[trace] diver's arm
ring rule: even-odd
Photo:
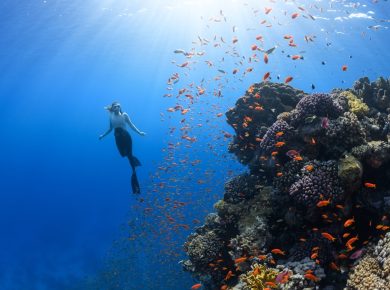
[[[129,117],[127,113],[123,113],[124,116],[127,124],[136,132],[140,135],[145,137],[146,133],[139,130],[132,122]]]
[[[110,121],[110,126],[108,130],[104,133],[99,136],[99,140],[100,140],[109,134],[112,130],[112,128],[113,130],[112,125]]]

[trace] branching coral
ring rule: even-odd
[[[251,290],[262,290],[266,288],[270,288],[270,285],[276,285],[275,280],[279,272],[277,269],[272,268],[268,268],[267,266],[260,264],[255,263],[255,264],[251,266],[252,270],[242,277],[242,280],[249,286]]]

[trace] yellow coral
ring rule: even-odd
[[[251,290],[262,290],[265,288],[273,288],[272,285],[276,285],[275,280],[279,272],[279,271],[273,268],[268,268],[264,265],[261,265],[257,263],[251,266],[252,270],[253,271],[249,271],[243,278],[243,281],[249,286]]]
[[[348,102],[349,110],[353,113],[360,117],[368,113],[369,109],[369,108],[366,104],[350,91],[343,91],[340,95],[347,98]]]

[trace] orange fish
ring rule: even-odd
[[[294,36],[288,35],[284,35],[284,39],[292,39],[293,37]]]
[[[324,232],[320,234],[322,235],[322,236],[327,239],[333,242],[334,241],[337,239],[330,234],[325,232]]]
[[[341,71],[347,71],[347,68],[349,68],[345,65],[343,65],[341,69],[343,70]]]
[[[316,259],[318,257],[318,253],[316,252],[312,254],[310,258],[312,259]]]
[[[225,277],[224,280],[228,280],[233,276],[234,276],[233,272],[230,270]]]
[[[265,73],[263,77],[263,81],[265,81],[269,78],[270,74],[270,72],[266,72],[268,73]]]
[[[317,204],[317,207],[322,207],[326,206],[330,204],[330,199],[326,200],[319,201]]]
[[[340,205],[336,205],[336,208],[341,209],[343,210],[344,208],[344,206]]]
[[[267,64],[269,59],[268,60],[268,55],[266,52],[264,55],[264,60],[265,64]]]
[[[227,290],[228,288],[228,286],[226,285],[222,285],[220,289],[221,290]]]
[[[277,132],[275,135],[278,137],[282,136],[284,133],[285,132],[279,131],[281,132]]]
[[[307,273],[303,276],[307,279],[310,280],[315,281],[315,282],[319,280],[314,274],[310,273]]]
[[[256,36],[256,40],[262,40],[263,37],[261,35],[257,35],[259,36]]]
[[[280,177],[284,175],[283,174],[282,172],[278,172],[276,175],[278,176],[276,177]]]
[[[272,157],[273,156],[276,156],[278,153],[278,151],[275,151],[271,152]]]
[[[358,236],[357,236],[355,237],[354,237],[348,240],[346,244],[346,245],[349,249],[351,245],[352,247],[352,244],[358,240]]]
[[[295,156],[294,159],[296,161],[301,161],[304,159],[302,157],[298,155],[299,156]]]
[[[299,15],[300,14],[296,12],[292,14],[291,17],[293,19],[297,18]]]
[[[305,169],[310,172],[313,171],[314,167],[313,165],[307,165],[306,164]]]
[[[277,288],[277,286],[274,282],[269,281],[265,282],[266,287],[267,286],[270,286],[272,288]]]
[[[253,51],[258,49],[257,44],[256,46],[255,44],[251,46],[251,50],[253,50]]]
[[[256,106],[254,109],[257,111],[264,111],[264,108],[261,106]]]
[[[269,14],[272,10],[272,8],[269,8],[265,7],[265,14]]]
[[[341,236],[344,238],[348,238],[346,237],[350,236],[350,233],[345,233]]]
[[[234,69],[232,72],[232,74],[236,74],[238,71],[238,69]]]
[[[272,249],[271,252],[272,253],[274,254],[285,255],[285,252],[280,249],[276,248],[277,249]]]
[[[195,290],[201,288],[202,286],[202,284],[200,283],[196,283],[198,284],[194,284],[191,288],[191,290]]]
[[[338,259],[346,259],[349,257],[347,255],[343,254],[339,254],[338,257]]]
[[[333,262],[331,262],[330,265],[329,265],[332,270],[338,271],[341,269]]]
[[[301,58],[303,57],[299,55],[293,55],[291,56],[292,60],[302,59]]]
[[[367,188],[377,189],[376,188],[376,184],[372,183],[370,183],[366,182],[365,184],[364,182],[364,186]]]
[[[355,223],[355,222],[354,218],[350,219],[349,218],[346,222],[345,220],[344,227],[348,227]]]
[[[247,260],[247,258],[246,257],[243,257],[235,259],[235,263],[238,263],[236,264],[241,263]]]
[[[284,82],[286,83],[286,84],[292,81],[293,79],[293,77],[289,76],[287,77],[286,78]]]
[[[280,147],[284,146],[285,144],[285,142],[278,142],[274,145],[279,148]]]

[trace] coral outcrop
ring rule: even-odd
[[[248,172],[233,178],[226,183],[224,198],[215,204],[216,213],[209,214],[204,225],[189,237],[185,245],[188,259],[182,262],[184,267],[208,289],[335,289],[389,289],[390,253],[390,219],[390,116],[390,81],[380,77],[375,83],[363,78],[354,83],[353,89],[344,90],[336,89],[329,93],[306,94],[287,85],[267,82],[252,85],[248,90],[226,114],[230,125],[234,128],[236,135],[229,147],[241,163],[248,166]]]

